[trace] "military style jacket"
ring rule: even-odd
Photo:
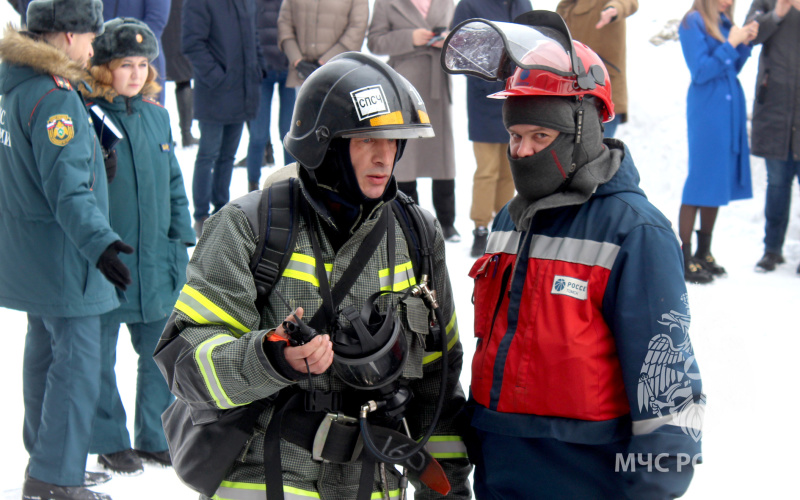
[[[274,367],[262,349],[263,338],[290,313],[275,290],[289,300],[292,309],[302,305],[306,321],[322,304],[315,266],[325,266],[331,286],[335,285],[378,219],[383,204],[374,209],[336,252],[321,225],[335,226],[325,210],[302,189],[303,201],[311,207],[310,221],[300,220],[296,242],[290,261],[261,311],[255,306],[256,291],[249,264],[257,246],[259,190],[230,203],[206,221],[203,235],[187,267],[187,282],[176,305],[178,336],[160,354],[172,392],[190,405],[195,422],[204,414],[248,404],[292,387],[310,390],[310,380],[289,380]],[[427,448],[441,462],[452,486],[450,498],[470,498],[467,476],[470,470],[463,441],[454,428],[452,410],[460,407],[464,397],[458,379],[463,359],[451,289],[445,262],[444,240],[437,222],[433,279],[446,325],[440,325],[449,350],[449,385],[447,405]],[[408,359],[401,376],[414,393],[414,407],[406,413],[413,437],[418,440],[425,433],[434,413],[441,379],[441,351],[426,351],[430,313],[420,298],[411,298],[399,303],[400,294],[388,294],[379,298],[382,311],[393,300],[403,324],[409,348]],[[281,440],[284,493],[286,499],[331,499],[356,498],[360,463],[338,464],[313,461],[309,450]],[[388,268],[386,234],[340,306],[354,305],[358,309],[377,290],[402,291],[415,284],[409,249],[400,225],[395,221],[395,272]],[[264,494],[265,482],[263,458],[264,431],[272,418],[273,406],[262,412],[250,439],[217,491],[219,498],[243,500]],[[345,391],[345,384],[330,370],[312,379],[315,390]],[[324,262],[316,262],[309,231],[316,231]],[[442,496],[420,484],[415,484],[418,498],[434,498]],[[388,480],[391,498],[399,498],[397,478],[390,474]],[[379,490],[377,473],[374,489]]]
[[[127,301],[110,314],[115,321],[127,323],[152,322],[169,316],[185,280],[185,269],[188,262],[187,246],[194,246],[196,240],[191,220],[181,169],[174,152],[168,112],[153,100],[142,96],[152,94],[150,83],[141,93],[131,97],[118,96],[111,87],[90,79],[91,92],[86,93],[87,105],[98,105],[104,112],[106,118],[120,130],[123,138],[115,148],[117,155],[117,173],[109,187],[109,209],[111,226],[136,251],[132,254],[120,254],[119,257],[131,272],[132,280],[125,293]]]
[[[82,67],[59,49],[9,27],[0,41],[0,199],[0,306],[21,310],[36,315],[74,317],[103,314],[117,307],[119,302],[113,286],[96,267],[100,255],[112,243],[120,238],[111,228],[108,221],[108,187],[101,149],[82,98],[74,87],[86,74]]]

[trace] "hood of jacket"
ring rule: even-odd
[[[0,93],[5,93],[38,74],[54,75],[63,77],[70,81],[75,86],[87,76],[87,72],[79,62],[74,61],[63,51],[47,43],[41,38],[34,34],[17,30],[10,25],[5,28],[4,36],[0,41],[0,58],[4,63],[32,68],[34,72],[4,71],[0,78]]]

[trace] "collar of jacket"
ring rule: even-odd
[[[39,73],[58,76],[68,79],[75,87],[86,77],[87,73],[80,63],[74,61],[63,51],[49,44],[36,34],[20,31],[9,25],[5,30],[4,35],[0,42],[0,59],[11,64],[30,67]]]
[[[298,179],[300,182],[301,191],[309,205],[330,228],[338,232],[339,230],[330,211],[321,198],[319,191],[330,188],[322,186],[313,187],[309,188],[310,182],[303,167],[298,166]],[[359,205],[359,212],[350,228],[348,228],[348,235],[354,234],[364,221],[377,217],[382,207],[387,203],[393,201],[397,193],[397,185],[394,176],[392,176],[381,200],[372,207],[366,214],[363,205]]]
[[[143,95],[157,95],[155,82],[147,82],[138,94],[129,98],[119,95],[110,84],[105,84],[95,80],[91,74],[87,72],[84,80],[78,88],[86,100],[103,100],[110,104],[105,106],[112,109],[126,110],[128,104],[137,105],[141,102]]]

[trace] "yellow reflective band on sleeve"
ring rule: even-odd
[[[223,481],[211,500],[264,500],[267,487],[263,484],[256,484],[240,482]],[[305,490],[288,486],[283,486],[284,500],[298,500],[321,499],[320,495],[316,491]]]
[[[413,271],[412,263],[410,261],[405,263],[395,266],[394,283],[393,289],[390,280],[390,272],[388,267],[379,271],[379,282],[381,291],[402,291],[416,284],[416,280]]]
[[[438,459],[459,458],[467,458],[467,452],[466,445],[459,436],[432,436],[426,444],[425,448],[433,457]]]
[[[400,490],[398,489],[388,491],[390,500],[395,500],[400,498]],[[379,491],[371,493],[371,500],[380,500],[384,499],[383,493]]]
[[[447,346],[448,352],[455,344],[459,338],[455,309],[448,324],[445,329],[445,335],[448,340],[448,344]],[[442,356],[442,352],[435,352],[423,357],[423,365],[428,364],[437,360]]]
[[[299,253],[293,253],[287,266],[284,270],[282,276],[307,282],[319,288],[319,282],[316,273],[316,261],[313,257]],[[326,274],[329,280],[333,268],[333,264],[325,264]]]
[[[238,337],[250,330],[215,304],[187,284],[183,288],[176,304],[175,308],[182,312],[198,324],[216,324],[225,326],[229,329]]]
[[[202,375],[207,389],[210,394],[219,408],[224,409],[230,409],[240,405],[234,404],[229,398],[223,389],[221,383],[218,378],[212,357],[213,349],[222,345],[233,341],[234,339],[226,335],[217,335],[201,343],[195,350],[195,359]]]

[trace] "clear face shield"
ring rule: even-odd
[[[443,69],[449,74],[467,74],[491,81],[503,81],[512,76],[516,67],[531,70],[542,70],[566,77],[575,77],[579,87],[585,89],[595,89],[595,78],[588,77],[580,59],[576,57],[570,33],[562,18],[553,11],[531,11],[518,17],[514,23],[496,22],[483,19],[472,19],[462,22],[451,31],[444,43],[441,59]]]

